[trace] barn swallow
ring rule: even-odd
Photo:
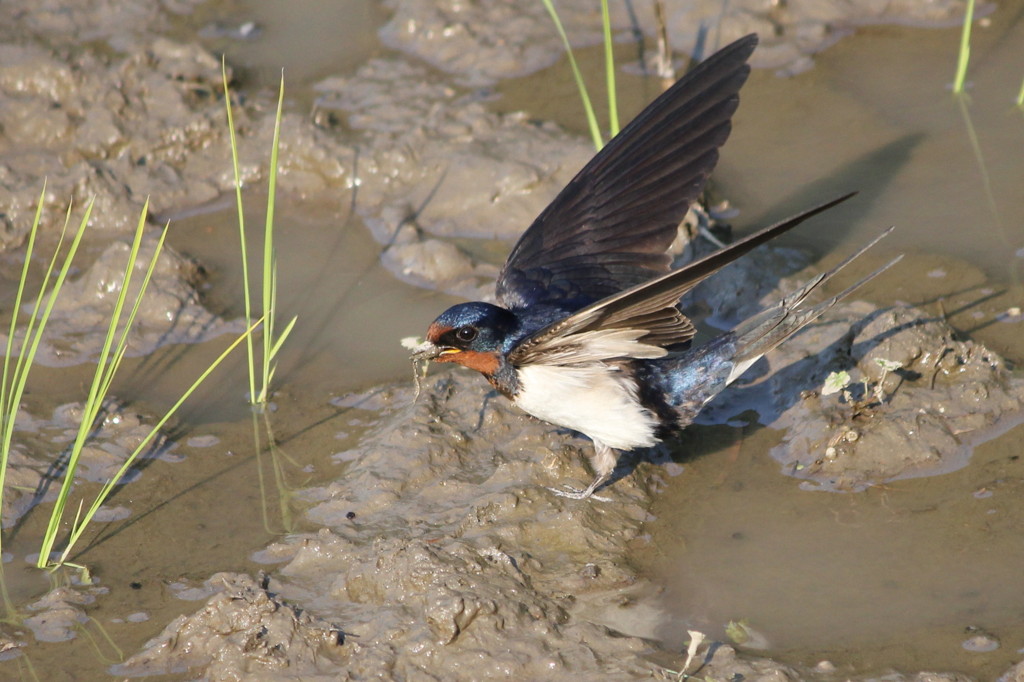
[[[690,348],[696,328],[678,307],[683,294],[738,257],[853,195],[839,197],[762,230],[679,269],[671,270],[668,250],[691,203],[699,197],[730,131],[739,91],[750,71],[747,61],[757,45],[757,35],[748,35],[709,57],[657,98],[587,163],[517,241],[496,281],[496,305],[483,302],[462,303],[446,310],[429,326],[425,342],[414,350],[412,361],[454,362],[482,373],[491,385],[526,413],[590,437],[595,450],[589,459],[596,478],[584,489],[552,489],[558,495],[585,500],[612,476],[619,452],[649,447],[691,423],[703,406],[762,356],[826,311],[845,295],[893,264],[895,260],[822,304],[804,305],[812,292],[879,239],[883,234],[832,270],[819,275],[771,307],[699,347]]]

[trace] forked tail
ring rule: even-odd
[[[832,269],[813,278],[797,291],[787,296],[774,306],[742,322],[733,330],[736,340],[735,368],[729,378],[729,383],[760,357],[773,349],[808,324],[812,322],[842,299],[901,260],[902,254],[833,297],[808,308],[800,307],[808,296],[842,269],[892,232],[894,227],[890,227]]]

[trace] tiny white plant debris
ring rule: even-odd
[[[706,636],[702,632],[694,630],[688,630],[688,632],[690,639],[687,651],[687,657],[682,669],[681,673],[685,674],[687,670],[688,670]]]
[[[875,358],[874,362],[886,373],[895,371],[903,367],[902,363],[884,358]]]
[[[419,347],[424,343],[424,339],[420,337],[410,336],[409,337],[405,337],[400,340],[400,344],[405,348],[411,350],[415,350]]]
[[[885,402],[885,395],[883,386],[886,378],[890,372],[896,371],[902,367],[902,363],[884,358],[875,358],[874,361],[882,370],[882,374],[875,387],[873,393],[876,399],[880,402]]]
[[[847,371],[831,372],[826,378],[821,393],[824,397],[825,396],[837,393],[845,388],[851,383],[851,377]]]
[[[1021,307],[1017,306],[1007,307],[1005,311],[996,315],[996,319],[1001,322],[1012,322],[1014,323],[1022,321],[1024,318]]]

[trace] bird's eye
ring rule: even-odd
[[[456,336],[460,341],[467,342],[473,341],[478,336],[478,331],[476,328],[469,326],[460,327],[456,332]]]

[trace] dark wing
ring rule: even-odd
[[[509,359],[515,366],[534,363],[559,364],[609,359],[616,357],[658,357],[667,353],[664,348],[686,342],[694,336],[694,328],[676,307],[680,297],[710,275],[754,248],[776,237],[808,219],[855,195],[851,193],[823,204],[766,228],[684,267],[593,303],[567,317],[544,328],[525,339],[510,352]]]
[[[730,118],[738,106],[738,91],[749,75],[748,59],[758,42],[757,36],[752,34],[732,43],[694,68],[640,113],[583,168],[524,233],[509,256],[495,285],[498,301],[507,308],[522,308],[542,301],[580,307],[665,272],[670,262],[667,251],[691,203],[699,196],[718,159],[718,150],[731,132]]]

